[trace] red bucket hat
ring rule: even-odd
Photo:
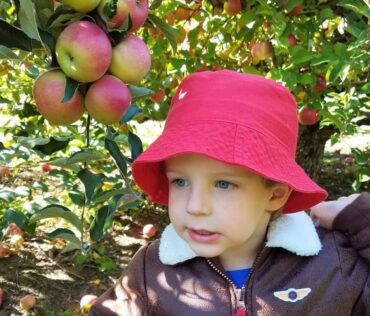
[[[132,174],[138,186],[146,193],[150,201],[168,205],[169,186],[164,167],[164,161],[171,157],[187,153],[195,153],[204,155],[222,162],[244,167],[272,180],[289,185],[293,190],[284,208],[284,213],[290,213],[307,209],[327,198],[327,192],[313,182],[295,160],[298,131],[297,110],[295,101],[289,90],[276,82],[256,75],[238,73],[230,70],[221,70],[216,72],[207,71],[194,73],[185,78],[178,88],[173,98],[163,132],[132,164]]]

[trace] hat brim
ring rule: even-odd
[[[132,173],[136,183],[148,196],[149,200],[168,206],[168,180],[165,173],[164,161],[168,158],[187,153],[195,153],[204,155],[222,162],[244,167],[274,181],[286,184],[293,190],[283,209],[284,213],[291,213],[307,209],[324,200],[327,196],[327,192],[314,182],[295,161],[293,155],[272,135],[265,135],[253,129],[232,122],[210,121],[195,121],[191,123],[177,124],[176,128],[166,127],[163,132],[135,161],[132,166]]]

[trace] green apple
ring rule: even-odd
[[[120,120],[127,110],[131,102],[131,95],[129,90],[123,82],[117,78],[111,75],[105,75],[91,85],[85,97],[85,105],[86,109],[92,118],[93,118],[98,122],[105,124],[111,124],[119,122]]]
[[[112,55],[112,47],[110,41],[104,31],[95,24],[88,21],[77,21],[67,26],[62,32],[58,38],[56,44],[56,55],[58,63],[67,76],[75,80],[83,83],[92,82],[103,76],[107,71],[111,61]]]
[[[61,103],[64,96],[66,81],[66,75],[60,70],[51,70],[40,75],[36,80],[33,87],[33,96],[38,110],[43,117],[52,125],[68,125],[78,120],[83,115],[84,109],[84,103],[82,94],[77,90],[71,99],[65,103]]]
[[[67,6],[72,8],[76,11],[78,12],[85,13],[89,12],[93,10],[99,5],[100,1],[101,0],[59,0]]]
[[[112,60],[109,68],[109,72],[123,81],[128,84],[129,83],[133,84],[137,83],[147,74],[150,69],[151,65],[151,56],[149,50],[143,40],[137,36],[129,34],[119,44],[113,48]]]

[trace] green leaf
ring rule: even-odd
[[[66,77],[66,84],[64,94],[64,96],[62,100],[62,103],[66,103],[70,101],[75,94],[79,86],[79,83],[76,81],[68,77]]]
[[[297,46],[293,48],[292,49],[292,63],[295,65],[297,65],[305,63],[311,60],[313,56],[313,54],[301,46]]]
[[[139,87],[132,85],[129,84],[128,87],[130,91],[132,99],[132,101],[145,97],[150,96],[154,93],[153,91],[147,88],[143,87]]]
[[[40,35],[38,31],[38,28],[36,20],[36,14],[33,2],[30,0],[20,0],[20,9],[18,13],[18,15],[21,27],[23,31],[27,34],[29,38],[34,39],[40,42],[42,42]]]
[[[2,19],[0,19],[0,43],[4,46],[8,47],[9,48],[16,48],[27,51],[32,51],[32,43],[30,38],[21,30],[11,25]]]
[[[127,175],[127,160],[122,153],[119,148],[116,142],[106,137],[105,140],[105,148],[107,149],[114,160],[116,164],[120,170],[124,175]]]
[[[120,196],[116,196],[112,199],[111,199],[108,205],[105,205],[99,209],[94,219],[91,224],[89,232],[90,232],[90,237],[93,241],[97,241],[101,239],[103,236],[107,228],[111,227],[112,217],[113,215],[119,205],[121,198]]]
[[[9,59],[18,60],[19,58],[12,50],[5,46],[1,45],[0,46],[0,60],[3,59]]]
[[[62,218],[74,226],[82,233],[83,229],[82,223],[78,217],[67,208],[65,206],[53,204],[45,207],[34,214],[30,219],[29,223],[31,224],[36,222],[42,219],[53,218]]]
[[[328,69],[326,75],[326,79],[327,77],[329,82],[335,82],[339,76],[341,78],[341,82],[343,82],[346,78],[351,67],[350,63],[345,60],[343,60],[336,63],[331,64]]]
[[[79,206],[83,206],[84,202],[84,196],[81,192],[77,191],[70,191],[68,194],[73,203]]]
[[[324,54],[326,55],[321,55],[318,57],[312,59],[311,62],[311,66],[317,66],[324,63],[328,63],[334,61],[335,61],[339,58],[336,55],[332,54]]]
[[[26,102],[25,102],[21,113],[22,115],[22,117],[29,117],[37,115],[39,115],[39,111],[38,113],[34,105],[30,103]]]
[[[356,0],[343,0],[336,4],[337,6],[344,7],[366,17],[368,19],[370,19],[370,10],[368,6],[369,5],[364,2],[366,1]]]
[[[109,21],[112,18],[116,15],[117,9],[117,4],[118,0],[113,0],[105,3],[105,4],[102,11],[103,12],[102,17],[105,22]]]
[[[0,190],[0,200],[2,200],[6,202],[10,202],[14,200],[16,197],[16,196],[15,192],[8,188],[5,188]]]
[[[127,190],[125,189],[111,189],[113,190],[105,191],[96,191],[96,192],[93,198],[96,203],[100,203],[105,202],[111,198],[112,197],[118,195],[122,196],[123,194],[127,193]]]
[[[66,158],[58,159],[51,161],[50,162],[51,165],[59,166],[63,167],[73,165],[71,164],[82,163],[97,160],[104,159],[105,157],[101,152],[89,149],[85,149],[80,151],[73,154],[70,158]]]
[[[345,29],[346,31],[355,37],[358,38],[360,37],[362,31],[363,30],[353,25],[349,24]]]
[[[20,137],[17,138],[17,142],[22,145],[28,148],[32,148],[36,146],[37,145],[44,145],[46,144],[51,140],[47,138],[32,138],[20,136]]]
[[[124,115],[121,119],[121,123],[126,123],[134,118],[137,114],[142,113],[142,110],[135,105],[136,104],[131,104],[130,106]]]
[[[46,155],[50,155],[53,153],[66,148],[68,146],[70,139],[68,138],[62,138],[56,139],[58,138],[51,137],[48,143],[44,144],[36,145],[33,149],[41,152]]]
[[[289,0],[287,4],[285,6],[286,11],[289,12],[298,5],[304,2],[302,1],[304,0]]]
[[[130,146],[131,152],[131,156],[132,160],[134,160],[143,152],[143,148],[141,139],[136,135],[129,131],[128,134],[128,141]]]
[[[21,136],[17,138],[17,142],[22,145],[28,148],[33,148],[33,149],[41,152],[46,155],[49,155],[53,153],[62,149],[66,148],[70,140],[69,138],[63,137],[39,138],[35,138],[23,137]]]
[[[110,212],[109,207],[110,206],[106,205],[99,209],[94,219],[91,224],[91,226],[89,231],[91,240],[95,242],[99,240],[103,237],[105,230],[104,228],[108,218],[109,218]]]
[[[22,212],[13,210],[12,209],[8,209],[5,213],[4,215],[8,223],[15,223],[21,228],[25,227],[27,223],[27,218]]]
[[[149,13],[148,18],[149,21],[154,25],[166,36],[175,52],[177,49],[177,45],[176,36],[178,32],[179,31],[175,28],[171,26],[155,15],[151,13]]]
[[[75,250],[81,250],[81,247],[74,243],[68,242],[68,243],[63,249],[61,252],[62,254]]]
[[[79,13],[70,8],[67,8],[63,6],[59,6],[55,11],[53,15],[51,15],[46,24],[47,28],[51,29],[54,28],[65,27],[66,25],[75,21],[81,20],[81,19],[84,15],[83,13]]]
[[[63,228],[59,228],[47,234],[46,235],[51,239],[60,238],[70,242],[79,248],[81,248],[82,244],[81,241],[71,230]]]
[[[102,180],[106,177],[102,174],[96,174],[89,171],[85,169],[82,169],[77,175],[77,176],[81,181],[84,185],[86,194],[87,202],[88,203],[90,203],[93,195],[96,190],[102,186]]]
[[[154,10],[160,6],[162,4],[163,0],[153,0],[149,8],[150,10]]]

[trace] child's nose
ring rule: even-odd
[[[196,216],[203,215],[209,215],[211,212],[210,204],[207,197],[204,193],[197,191],[196,193],[193,189],[189,198],[187,207],[187,211],[188,213]]]

